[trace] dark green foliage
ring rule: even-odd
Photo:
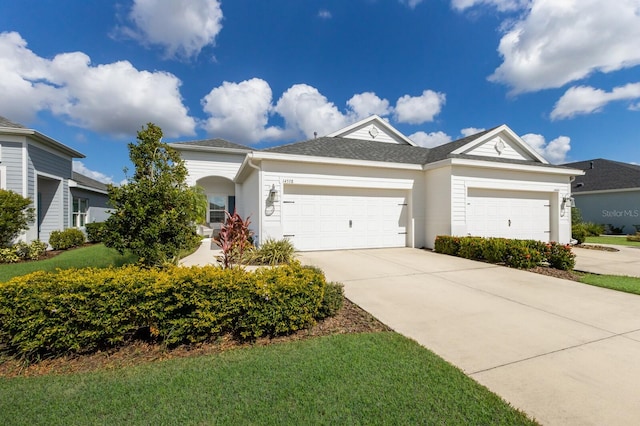
[[[6,190],[0,189],[0,248],[9,247],[15,238],[19,236],[21,232],[26,231],[29,227],[29,223],[34,221],[34,208],[29,207],[32,203],[30,199],[23,197],[15,192]]]
[[[93,223],[87,223],[85,226],[87,237],[87,241],[91,243],[96,243],[103,242],[107,232],[106,223],[104,222],[95,222]]]
[[[104,240],[105,246],[114,248],[120,252],[130,251],[138,256],[139,262],[147,266],[161,265],[177,261],[180,252],[194,247],[201,241],[196,234],[194,225],[198,218],[198,212],[195,208],[193,192],[186,185],[187,170],[178,152],[162,142],[162,130],[150,122],[145,129],[138,132],[137,143],[129,143],[130,158],[135,168],[135,173],[126,184],[118,187],[111,185],[108,190],[111,205],[115,210],[106,222],[107,231]]]
[[[322,319],[334,316],[337,314],[342,307],[344,302],[344,287],[341,283],[333,282],[328,282],[326,286],[321,305],[318,311],[318,319]]]
[[[580,223],[572,225],[572,237],[575,241],[576,239],[577,244],[581,244],[585,242],[587,235],[588,237],[587,231],[585,228],[584,224]]]
[[[129,266],[118,269],[68,269],[55,272],[38,272],[14,278],[0,286],[0,350],[29,359],[45,356],[56,356],[67,353],[82,353],[119,346],[138,336],[146,334],[151,339],[169,345],[197,343],[229,333],[242,340],[252,340],[259,337],[285,334],[311,326],[317,320],[336,311],[341,290],[333,283],[328,288],[322,272],[294,263],[277,268],[267,268],[251,273],[238,268],[222,269],[214,266],[185,268],[170,266],[163,269],[146,269],[136,266]]]
[[[570,270],[575,266],[575,256],[568,245],[564,245],[553,242],[549,243],[533,240],[518,240],[498,238],[436,236],[435,251],[440,253],[463,257],[475,260],[484,260],[491,263],[502,263],[507,266],[524,269],[528,269],[546,264],[557,269]]]
[[[76,228],[69,228],[63,231],[52,231],[49,238],[49,243],[53,250],[65,250],[83,245],[85,241],[85,237],[82,231]]]
[[[599,236],[605,233],[605,225],[603,224],[598,224],[591,222],[583,222],[582,225],[584,228],[587,234],[587,236]]]

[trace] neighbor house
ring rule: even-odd
[[[509,128],[504,125],[431,149],[420,147],[378,116],[373,116],[323,137],[262,150],[256,150],[219,139],[173,143],[184,159],[189,172],[189,183],[201,185],[209,197],[208,222],[213,225],[223,221],[225,209],[250,217],[258,244],[268,238],[289,238],[298,250],[314,250],[395,247],[433,247],[436,235],[490,236],[569,243],[571,239],[571,179],[582,172],[575,169],[551,165]]]
[[[0,188],[13,191],[32,200],[36,213],[35,221],[21,238],[26,241],[39,240],[47,242],[52,231],[65,229],[69,227],[84,227],[85,223],[104,220],[107,213],[106,185],[72,171],[73,158],[84,158],[83,154],[37,131],[0,117]]]
[[[627,234],[632,234],[640,231],[640,166],[626,163],[602,159],[594,159],[566,164],[565,166],[585,171],[583,176],[578,176],[572,184],[572,192],[575,199],[575,205],[579,210],[584,221],[607,225],[608,232],[617,231]]]

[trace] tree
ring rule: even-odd
[[[32,203],[30,199],[23,197],[17,193],[12,191],[0,189],[0,248],[11,246],[15,238],[19,236],[21,232],[26,231],[29,227],[29,222],[34,221],[35,208],[29,207]]]
[[[110,202],[115,211],[106,221],[105,245],[116,249],[121,253],[131,251],[139,257],[139,262],[147,266],[159,266],[178,259],[181,250],[194,248],[200,239],[195,232],[195,223],[199,217],[195,207],[193,191],[186,184],[187,170],[178,152],[162,142],[162,130],[151,122],[137,134],[137,143],[129,143],[129,156],[136,170],[126,184],[118,187],[111,185],[108,190]]]

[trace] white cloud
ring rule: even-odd
[[[500,41],[499,49],[503,62],[488,79],[509,85],[514,93],[530,92],[548,88],[555,88],[586,77],[595,72],[607,73],[640,64],[640,50],[637,42],[640,38],[640,0],[619,0],[613,1],[591,0],[532,0],[531,5],[523,16],[512,23]]]
[[[332,15],[330,11],[325,9],[322,9],[318,11],[318,15],[317,16],[322,19],[331,19],[332,17]]]
[[[374,92],[365,92],[360,94],[355,95],[347,101],[347,105],[354,115],[356,121],[367,117],[374,114],[381,116],[387,116],[391,111],[388,100],[379,98]]]
[[[459,11],[463,11],[472,7],[481,5],[494,6],[497,10],[501,12],[518,10],[526,7],[530,0],[452,0],[452,4],[453,8]]]
[[[413,9],[419,4],[423,2],[425,0],[400,0],[401,5],[402,4],[406,4],[409,8]]]
[[[179,92],[180,80],[170,73],[141,71],[133,67],[128,61],[93,66],[88,55],[81,52],[64,53],[56,55],[52,60],[41,58],[28,49],[26,41],[17,33],[0,33],[0,109],[17,121],[30,121],[38,111],[47,110],[76,126],[113,135],[132,135],[149,121],[161,126],[167,136],[172,137],[195,134],[195,120],[190,117]]]
[[[268,83],[262,79],[255,78],[237,83],[225,82],[220,86],[215,88],[202,99],[203,110],[211,117],[205,121],[205,127],[208,132],[222,138],[249,143],[254,143],[263,139],[276,138],[281,135],[282,131],[276,128],[267,126],[269,112],[272,107],[272,92]]]
[[[215,45],[215,39],[222,28],[223,14],[219,0],[135,0],[128,18],[135,24],[135,28],[124,27],[117,30],[122,34],[133,38],[145,45],[158,45],[164,47],[166,57],[189,58],[197,56],[206,45]]]
[[[535,150],[552,164],[557,164],[564,163],[566,159],[566,155],[571,148],[570,143],[570,138],[566,136],[560,136],[552,140],[547,143],[544,136],[537,134],[526,134],[521,137],[522,139]]]
[[[417,124],[421,124],[425,122],[433,121],[435,116],[439,114],[446,101],[446,96],[442,93],[435,92],[431,90],[424,90],[421,96],[413,97],[406,94],[397,100],[394,112],[395,119],[400,123]]]
[[[108,184],[114,184],[113,178],[112,176],[108,176],[100,172],[92,170],[86,167],[83,162],[77,160],[73,160],[72,166],[74,171],[88,177],[103,183]]]
[[[616,87],[610,92],[588,86],[577,86],[569,88],[555,105],[551,115],[551,120],[570,118],[580,114],[588,114],[599,111],[608,103],[619,100],[634,100],[640,98],[640,83],[631,83],[624,86]],[[634,104],[629,107],[634,110]]]
[[[418,145],[423,147],[430,148],[441,145],[446,143],[451,142],[452,138],[448,135],[441,131],[427,133],[423,131],[419,131],[408,136],[408,138]]]
[[[487,129],[482,128],[479,128],[470,127],[466,128],[461,129],[461,134],[465,137],[473,135],[481,132]]]
[[[308,138],[313,137],[315,131],[321,136],[341,128],[345,126],[351,122],[347,116],[338,110],[339,109],[315,88],[305,84],[296,84],[289,88],[281,97],[273,110],[285,119],[287,130],[286,134],[292,137],[296,135],[301,134]]]

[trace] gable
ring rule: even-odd
[[[548,165],[548,161],[544,158],[505,125],[497,128],[493,131],[487,133],[452,152],[454,154],[503,159],[508,160],[529,161],[540,162]]]
[[[415,146],[414,143],[383,119],[376,115],[374,115],[365,119],[327,135],[329,137],[339,137],[344,138],[395,144]]]

